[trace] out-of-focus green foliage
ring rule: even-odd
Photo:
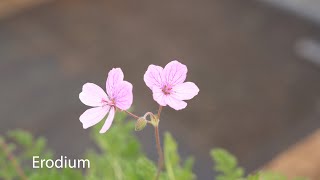
[[[211,151],[211,155],[215,163],[214,170],[219,173],[219,174],[216,179],[219,180],[225,180],[238,179],[242,178],[244,174],[244,170],[242,168],[238,167],[237,160],[236,158],[226,151],[222,149],[216,149]]]
[[[125,115],[118,112],[116,119],[117,122],[113,124],[112,128],[110,128],[106,134],[102,135],[98,133],[100,126],[94,127],[94,131],[92,132],[92,136],[102,153],[98,153],[92,149],[87,155],[87,158],[90,159],[92,166],[86,173],[86,177],[91,180],[98,180],[106,178],[108,179],[125,180],[129,179],[131,180],[154,179],[157,171],[157,168],[154,162],[148,159],[141,151],[139,142],[133,134],[133,130],[135,129],[134,121],[124,123]],[[180,157],[177,151],[177,145],[175,141],[168,132],[164,137],[165,170],[160,175],[160,180],[165,180],[170,179],[175,180],[185,180],[194,179],[195,176],[192,172],[193,161],[189,158],[182,166],[181,164]]]
[[[80,170],[72,169],[67,169],[69,168],[59,170],[54,168],[52,169],[46,168],[36,169],[32,169],[32,160],[33,156],[39,156],[44,159],[52,159],[53,155],[50,150],[46,149],[46,140],[42,137],[35,139],[33,137],[30,133],[20,130],[15,130],[7,133],[6,138],[0,137],[3,145],[6,139],[6,148],[14,155],[17,162],[22,167],[24,172],[29,180],[44,180],[42,179],[51,180],[60,180],[75,179],[79,180],[84,179],[82,175]],[[0,179],[8,180],[21,179],[16,170],[13,163],[7,159],[7,153],[0,147]]]
[[[104,179],[113,180],[150,180],[154,179],[157,171],[157,167],[155,163],[148,158],[141,150],[139,142],[133,133],[135,128],[134,121],[125,122],[125,114],[121,113],[117,113],[115,121],[109,131],[104,134],[98,134],[103,122],[92,128],[92,138],[97,146],[88,151],[84,159],[90,159],[90,168],[81,170],[68,168],[59,169],[55,168],[46,168],[32,169],[32,156],[38,156],[42,159],[54,159],[52,151],[47,148],[45,139],[41,137],[35,139],[30,133],[20,130],[11,131],[0,138],[0,142],[5,142],[6,149],[12,153],[15,157],[17,162],[21,167],[29,180],[100,180]],[[192,170],[194,158],[187,158],[184,162],[179,155],[177,143],[169,133],[165,133],[163,147],[165,164],[159,179],[162,180],[192,180],[197,178]],[[222,149],[216,149],[211,151],[211,155],[215,164],[214,170],[218,173],[217,180],[287,180],[283,176],[271,173],[259,172],[245,177],[243,168],[238,167],[237,160],[233,155]],[[11,180],[20,179],[12,162],[8,160],[7,154],[1,147],[0,150],[0,180]]]
[[[181,166],[180,157],[177,150],[177,144],[176,142],[169,133],[165,133],[164,144],[164,152],[165,166],[167,179],[174,180],[182,180],[195,179],[196,175],[192,173],[193,162],[194,162],[193,158],[188,158],[183,165],[184,166]]]
[[[217,148],[219,149],[213,149],[210,153],[211,156],[215,164],[214,168],[213,168],[218,174],[216,178],[218,180],[287,180],[287,178],[286,177],[282,175],[277,173],[260,171],[252,174],[250,174],[247,176],[244,175],[244,171],[243,168],[239,167],[238,164],[237,160],[232,154],[227,151],[223,149]],[[293,180],[308,180],[305,178],[296,178]]]
[[[112,124],[114,125],[108,131],[108,132],[102,135],[97,132],[102,126],[96,126],[92,132],[92,136],[99,148],[100,154],[94,150],[90,150],[87,156],[91,163],[91,168],[86,171],[86,177],[91,180],[110,179],[124,180],[128,179],[137,180],[146,178],[147,179],[151,179],[155,176],[156,172],[156,167],[153,162],[148,159],[141,151],[139,143],[133,134],[134,126],[134,122],[132,121],[124,123],[124,114],[118,113],[115,119],[116,122]]]

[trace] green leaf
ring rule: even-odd
[[[217,180],[235,180],[243,178],[244,174],[244,170],[242,168],[238,167],[237,160],[234,156],[225,150],[223,149],[213,149],[210,154],[214,161],[215,165],[214,169],[219,175],[217,176]]]
[[[144,179],[153,179],[155,176],[157,172],[157,168],[154,163],[145,157],[140,157],[137,161],[135,167],[137,175]]]
[[[260,172],[260,178],[264,180],[287,180],[287,178],[283,175],[278,173],[270,172]]]
[[[10,131],[7,133],[8,137],[12,138],[14,140],[19,144],[26,148],[31,147],[33,143],[33,139],[32,135],[28,132],[21,130],[12,130],[14,131]]]
[[[169,180],[189,180],[194,179],[196,178],[195,174],[192,173],[193,159],[191,158],[187,159],[187,160],[183,167],[180,162],[180,157],[178,153],[178,147],[176,142],[173,138],[170,133],[166,132],[164,136],[164,156],[165,162],[166,174]]]
[[[255,173],[257,174],[252,174],[247,177],[247,180],[259,180],[260,175],[258,174],[260,173]]]

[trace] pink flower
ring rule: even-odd
[[[84,130],[85,129],[94,125],[101,121],[105,117],[109,112],[109,114],[100,132],[101,133],[105,133],[110,127],[113,121],[116,109],[126,110],[130,108],[133,100],[132,88],[132,84],[124,80],[124,74],[120,68],[114,68],[108,73],[108,77],[106,83],[106,92],[101,88],[95,84],[91,83],[87,83],[83,85],[82,91],[79,95],[79,99],[86,105],[93,107],[85,111],[79,118],[83,125]]]
[[[163,68],[159,66],[153,65],[149,65],[148,69],[144,75],[144,80],[147,86],[152,90],[153,94],[153,98],[159,105],[164,106],[168,105],[176,110],[180,110],[185,108],[188,104],[183,100],[189,100],[198,94],[199,88],[192,82],[184,82],[186,78],[187,74],[187,67],[179,62],[175,60],[169,63]]]

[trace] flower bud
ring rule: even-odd
[[[139,131],[143,130],[146,126],[147,125],[147,121],[144,117],[140,117],[136,122],[135,127],[135,131]]]

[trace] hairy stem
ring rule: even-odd
[[[5,142],[4,140],[0,139],[0,147],[6,155],[8,159],[12,164],[18,174],[22,180],[27,180],[27,178],[24,172],[21,167],[18,163],[15,157],[11,151],[10,151],[8,146]]]
[[[162,106],[160,104],[158,112],[158,117],[160,121],[160,117],[162,110]]]
[[[160,139],[159,133],[159,129],[158,126],[153,127],[155,128],[155,136],[157,149],[158,155],[158,163],[157,174],[155,179],[158,180],[159,178],[160,173],[162,169],[164,162],[163,152],[162,149]]]
[[[164,157],[161,145],[160,137],[159,133],[159,129],[158,125],[153,127],[155,128],[155,136],[157,149],[158,157],[158,163],[157,174],[155,179],[158,180],[160,175],[160,173],[164,164]],[[162,107],[160,104],[159,108],[157,116],[158,116],[158,121],[160,121],[160,116],[162,111]]]
[[[140,118],[136,115],[126,110],[122,110],[125,112],[129,115],[136,119],[138,119]]]

